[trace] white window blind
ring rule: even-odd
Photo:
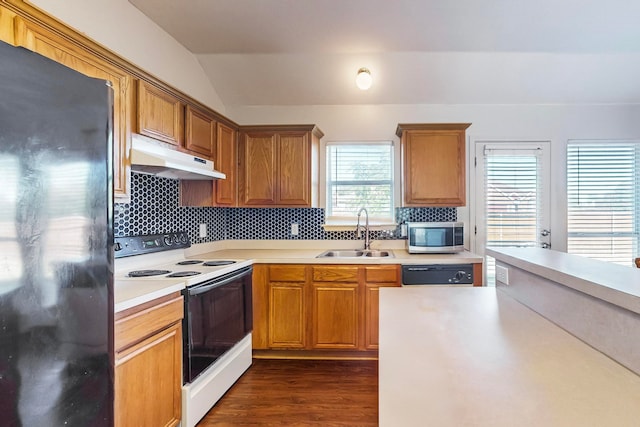
[[[491,148],[486,147],[484,151],[485,169],[485,209],[486,231],[486,246],[505,247],[532,247],[537,245],[539,232],[538,228],[544,214],[542,207],[543,196],[541,150],[536,148],[528,149],[513,149]]]
[[[600,260],[631,266],[633,257],[640,256],[639,244],[640,234],[640,142],[584,142],[577,141],[568,143],[567,156],[568,230],[568,252]]]
[[[389,219],[393,217],[393,146],[390,141],[374,143],[327,143],[326,159],[327,167],[327,217],[355,217],[360,208],[366,207],[371,218]]]

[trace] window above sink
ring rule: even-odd
[[[394,216],[396,185],[394,166],[396,155],[392,141],[374,141],[372,142],[327,142],[325,153],[325,185],[324,198],[326,210],[326,222],[324,228],[332,230],[355,228],[357,211],[362,207],[366,207],[369,213],[372,229],[395,229]]]

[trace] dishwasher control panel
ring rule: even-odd
[[[428,264],[424,265],[402,265],[402,285],[472,285],[474,281],[473,270],[473,264]]]

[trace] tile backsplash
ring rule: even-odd
[[[114,211],[115,236],[120,237],[135,235],[156,234],[180,231],[188,231],[193,244],[229,239],[236,240],[248,239],[275,240],[297,239],[306,240],[339,240],[356,238],[353,231],[325,231],[322,227],[324,220],[324,208],[235,208],[183,207],[179,206],[179,181],[136,173],[132,173],[132,187],[131,204],[115,203]],[[455,221],[457,213],[456,208],[396,208],[396,223],[411,221]],[[199,224],[207,223],[208,234],[206,238],[198,238]],[[290,231],[292,222],[299,225],[299,236],[291,236]],[[382,239],[381,231],[373,231],[372,239]],[[399,230],[396,230],[394,237],[398,236]]]

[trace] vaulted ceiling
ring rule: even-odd
[[[632,0],[398,0],[198,0],[180,2],[169,0],[128,0],[196,56],[226,106],[259,105],[419,104],[545,104],[640,103],[640,2]],[[370,68],[374,81],[370,91],[359,91],[353,82],[359,67]]]

